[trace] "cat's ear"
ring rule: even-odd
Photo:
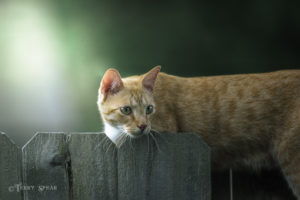
[[[121,90],[124,87],[122,82],[121,77],[118,71],[114,69],[108,69],[105,73],[102,79],[100,87],[100,91],[103,96],[103,100],[105,100],[109,94],[115,94]]]
[[[157,66],[155,67],[148,72],[148,73],[144,75],[144,79],[143,77],[142,83],[145,88],[151,92],[153,91],[155,84],[156,79],[159,72],[160,72],[161,66]]]

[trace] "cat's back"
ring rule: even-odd
[[[281,70],[277,71],[264,73],[241,74],[229,75],[205,76],[193,77],[183,77],[166,74],[161,72],[158,77],[157,84],[157,90],[164,90],[164,92],[170,90],[176,92],[177,94],[181,92],[187,92],[189,91],[193,93],[204,92],[220,92],[225,94],[228,90],[242,90],[243,87],[245,90],[250,89],[257,88],[258,90],[262,90],[267,89],[274,92],[280,90],[283,92],[299,91],[300,95],[300,70]]]
[[[160,112],[171,112],[182,120],[177,120],[178,130],[190,130],[196,132],[201,132],[201,127],[206,127],[211,124],[215,124],[215,127],[202,128],[207,132],[218,132],[222,131],[231,132],[251,132],[249,127],[253,127],[255,123],[257,128],[265,129],[269,125],[279,123],[289,115],[300,103],[300,70],[284,70],[266,73],[213,76],[187,78],[169,75],[164,73],[160,73],[154,91],[154,97],[159,107]],[[194,119],[199,119],[195,123]],[[257,132],[253,128],[253,132]],[[265,132],[270,132],[266,129]]]
[[[242,82],[247,83],[245,82],[254,83],[264,83],[268,84],[268,83],[277,85],[275,83],[276,80],[279,84],[286,83],[293,83],[295,86],[300,84],[300,70],[279,70],[279,71],[260,73],[239,74],[230,75],[210,76],[206,77],[208,80],[213,81],[223,81]],[[199,77],[194,80],[201,78],[202,77]]]
[[[237,91],[237,97],[242,98],[244,93],[245,97],[257,99],[275,98],[284,97],[294,98],[299,97],[300,93],[300,70],[280,70],[282,71],[269,72],[265,73],[247,74],[228,75],[222,76],[215,76],[206,78],[206,82],[211,83],[214,87],[220,90],[216,89],[216,92],[220,92],[226,94],[221,90],[226,90],[225,86],[227,86],[228,93],[233,92],[233,96]],[[194,80],[197,82],[197,79]]]
[[[300,82],[300,70],[279,70],[279,71],[260,73],[237,74],[229,75],[221,75],[207,76],[185,77],[176,76],[161,72],[159,73],[157,82],[171,83],[178,82],[186,81],[184,82],[195,82],[193,83],[204,81],[210,81],[214,82],[215,81],[240,81],[244,79],[244,80],[248,81],[263,80],[267,81],[271,79],[282,80],[284,80],[282,79],[296,81]]]

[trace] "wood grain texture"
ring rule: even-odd
[[[109,139],[104,134],[100,133],[75,133],[71,135],[69,143],[69,149],[71,161],[72,185],[72,197],[74,200],[89,199],[107,199],[111,200],[118,199],[118,191],[117,162],[116,157],[117,153],[116,149]]]
[[[67,136],[63,133],[37,133],[23,148],[23,181],[24,185],[29,186],[34,186],[34,188],[29,190],[24,191],[24,200],[65,200],[69,199],[69,185],[67,169],[68,154],[66,142]]]
[[[21,184],[21,151],[12,140],[9,139],[5,133],[0,132],[0,199],[3,200],[13,199],[14,200],[21,200],[22,198],[22,192],[16,188]]]
[[[23,148],[22,160],[23,168],[23,186],[32,187],[28,190],[24,190],[24,200],[31,200],[75,200],[88,199],[93,200],[100,199],[119,200],[162,199],[166,200],[193,199],[207,200],[211,198],[210,173],[210,151],[207,145],[203,143],[199,136],[187,133],[181,134],[156,134],[152,136],[146,136],[133,140],[127,140],[120,148],[116,148],[104,133],[37,133]],[[17,173],[10,175],[7,170],[3,170],[7,180],[17,177],[20,182],[21,176]],[[5,160],[2,152],[0,161]],[[5,146],[2,138],[1,147]],[[1,169],[6,167],[1,163]],[[3,184],[1,175],[1,189]],[[15,159],[20,159],[21,155]]]
[[[151,136],[129,141],[122,146],[118,152],[118,194],[119,199],[124,200],[154,199],[175,200],[189,199],[190,200],[197,199],[206,200],[211,199],[210,166],[210,153],[209,148],[196,134],[180,133],[162,133]]]
[[[197,136],[189,134],[155,134],[155,140],[151,137],[145,137],[127,142],[118,150],[103,133],[76,133],[72,134],[58,133],[38,133],[23,148],[24,181],[22,185],[21,168],[21,150],[2,132],[0,138],[0,176],[0,200],[15,199],[90,199],[172,199],[209,199],[210,194],[209,151]],[[282,176],[281,171],[271,172],[265,171],[258,174],[243,171],[233,173],[233,199],[253,199],[257,200],[270,199],[295,199]],[[229,199],[229,181],[228,172],[212,174],[212,200]],[[24,198],[22,198],[22,192],[17,192],[17,184],[25,186],[35,186],[34,190],[26,191]],[[51,191],[39,191],[37,186],[54,185],[58,186],[57,190]],[[14,186],[12,192],[8,191],[10,186]]]
[[[210,165],[209,148],[199,137],[193,134],[165,134],[155,135],[155,140],[151,137],[146,136],[133,140],[128,140],[118,150],[104,134],[89,134],[80,133],[76,134],[72,134],[70,138],[69,148],[72,164],[72,175],[73,199],[117,199],[121,200],[160,199],[168,200],[185,199],[198,199],[205,200],[211,198],[210,183]]]

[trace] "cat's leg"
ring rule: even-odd
[[[279,164],[290,186],[299,200],[300,200],[300,113],[295,116],[293,118],[292,123],[289,124],[289,130],[284,134],[282,136],[277,144],[278,144],[277,148],[277,152]]]

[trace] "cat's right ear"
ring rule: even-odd
[[[161,66],[156,66],[147,73],[144,75],[142,83],[145,88],[149,91],[152,92],[154,88],[156,79],[161,69]]]
[[[102,79],[100,87],[100,92],[103,97],[102,100],[105,101],[108,95],[111,94],[115,94],[119,92],[124,86],[119,73],[117,70],[111,68],[106,71]]]

